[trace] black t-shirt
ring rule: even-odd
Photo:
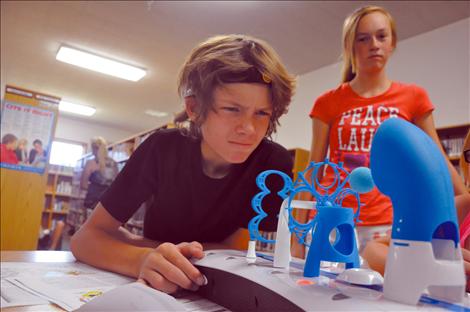
[[[200,141],[183,135],[176,129],[166,129],[155,132],[138,147],[108,190],[101,196],[101,203],[113,217],[124,223],[132,216],[142,203],[152,197],[152,202],[146,211],[144,223],[144,237],[154,240],[176,243],[184,241],[221,242],[239,228],[246,227],[255,213],[251,206],[251,200],[260,190],[256,184],[256,176],[264,170],[275,169],[292,176],[292,159],[287,150],[277,143],[264,139],[244,163],[233,165],[229,173],[221,179],[210,178],[203,173]],[[263,208],[269,216],[260,223],[260,229],[274,231],[277,225],[277,217],[282,200],[276,193],[282,189],[283,183],[280,177],[274,175],[266,180],[272,193],[263,199]]]

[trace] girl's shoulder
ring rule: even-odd
[[[88,168],[86,169],[93,171],[98,169],[96,168],[100,168],[99,167],[98,163],[95,158],[90,158],[92,159],[88,159],[85,164],[85,168]]]
[[[426,93],[425,89],[422,87],[416,84],[412,83],[408,83],[400,81],[393,81],[394,89],[399,92],[407,92],[422,93]]]
[[[335,88],[328,90],[322,94],[318,97],[318,100],[322,101],[323,100],[325,101],[334,99],[338,97],[342,98],[346,96],[350,93],[350,88],[348,83],[342,83]]]

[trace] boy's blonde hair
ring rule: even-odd
[[[365,16],[372,13],[377,12],[381,13],[387,17],[390,23],[390,27],[392,32],[392,45],[395,49],[397,40],[397,35],[395,21],[389,12],[383,8],[378,6],[364,6],[355,11],[345,19],[343,26],[342,42],[343,46],[343,51],[342,56],[343,60],[342,79],[342,83],[351,81],[356,76],[356,68],[354,50],[354,44],[356,37],[357,30],[360,20]]]
[[[269,44],[262,40],[244,35],[231,34],[233,35],[221,35],[212,37],[201,43],[194,48],[184,63],[180,72],[178,82],[178,91],[181,97],[195,96],[197,104],[196,111],[198,117],[193,121],[189,121],[187,115],[184,111],[175,117],[175,124],[181,128],[184,122],[189,122],[189,133],[196,138],[200,136],[200,127],[205,120],[209,110],[213,108],[213,95],[216,88],[227,83],[262,83],[269,86],[273,108],[273,112],[270,121],[269,127],[266,135],[269,136],[276,131],[280,116],[286,113],[295,89],[295,77],[291,76],[281,62],[278,55]]]

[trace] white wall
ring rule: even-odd
[[[399,41],[397,49],[388,66],[388,75],[392,79],[419,85],[426,89],[432,102],[435,106],[434,118],[437,127],[447,126],[466,123],[470,123],[470,17],[454,23],[403,41]],[[311,139],[311,121],[308,115],[316,98],[324,92],[337,86],[340,81],[341,63],[339,62],[305,74],[299,77],[296,94],[290,107],[289,113],[281,119],[281,125],[274,139],[287,148],[301,148],[310,149]]]
[[[55,137],[57,139],[65,139],[85,143],[89,146],[91,137],[100,136],[106,139],[108,143],[119,141],[131,136],[137,133],[132,132],[115,128],[87,122],[62,116],[59,116],[56,128]]]

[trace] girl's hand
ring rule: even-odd
[[[141,262],[139,271],[138,280],[158,290],[168,293],[173,293],[177,291],[179,287],[186,289],[195,291],[201,286],[207,284],[207,279],[192,264],[189,259],[193,257],[199,259],[204,258],[203,248],[201,244],[197,242],[188,243],[184,242],[177,245],[170,243],[163,243],[153,250],[145,254]]]

